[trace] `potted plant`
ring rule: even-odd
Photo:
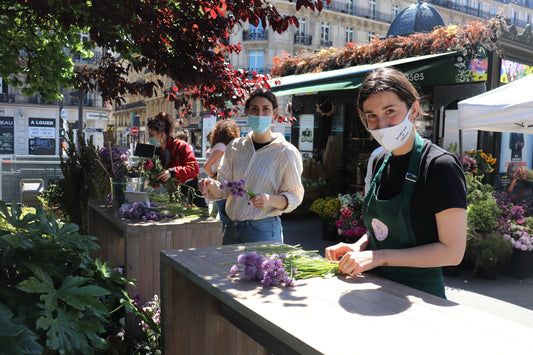
[[[366,233],[366,229],[363,223],[362,213],[364,197],[362,193],[358,192],[354,194],[339,194],[338,197],[340,204],[340,210],[339,217],[335,222],[338,234],[341,238],[341,241],[353,243]]]
[[[497,200],[492,193],[492,187],[483,184],[479,185],[481,177],[472,177],[466,173],[468,183],[467,198],[469,204],[467,208],[467,244],[465,257],[472,261],[474,265],[474,272],[479,276],[485,278],[495,278],[504,268],[507,260],[512,252],[512,248],[509,242],[504,238],[500,230],[499,218],[503,211],[499,208]]]

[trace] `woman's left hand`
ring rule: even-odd
[[[261,193],[249,199],[253,206],[257,208],[261,209],[265,208],[270,205],[270,197],[272,197],[268,194]]]
[[[170,172],[169,170],[165,170],[161,172],[156,176],[156,179],[162,181],[162,182],[166,182],[171,176]]]

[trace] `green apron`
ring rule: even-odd
[[[411,225],[410,210],[412,196],[418,174],[423,144],[423,139],[416,133],[413,149],[410,157],[408,169],[401,193],[389,200],[378,200],[376,186],[387,163],[391,152],[385,159],[377,173],[374,177],[364,200],[363,213],[365,226],[368,230],[369,240],[369,249],[373,250],[386,249],[400,249],[413,247],[418,245]],[[396,267],[384,266],[373,269],[371,272],[399,283],[445,298],[443,275],[440,267],[421,268],[411,267]]]

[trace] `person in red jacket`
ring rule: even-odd
[[[160,112],[152,119],[147,123],[149,138],[149,143],[156,146],[156,153],[165,169],[156,177],[163,182],[167,181],[170,178],[175,178],[177,186],[184,184],[188,186],[193,194],[192,203],[198,207],[207,207],[205,200],[199,190],[198,185],[199,165],[189,144],[172,136],[174,129],[174,124],[170,115],[164,112]]]

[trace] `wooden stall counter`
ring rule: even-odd
[[[165,354],[350,354],[508,354],[529,353],[533,347],[533,338],[528,336],[531,328],[371,275],[363,275],[356,277],[341,276],[328,279],[316,278],[297,281],[295,287],[263,287],[258,281],[247,281],[229,276],[229,270],[246,246],[240,245],[161,251],[163,349]]]
[[[101,201],[89,201],[88,230],[89,234],[98,238],[97,243],[102,247],[91,256],[113,263],[113,267],[122,267],[126,277],[138,280],[135,286],[128,286],[128,292],[130,296],[141,295],[140,304],[149,301],[155,294],[160,295],[160,251],[174,249],[214,246],[222,245],[222,226],[220,221],[212,218],[197,218],[191,219],[183,218],[158,221],[143,221],[119,218],[116,210]]]

